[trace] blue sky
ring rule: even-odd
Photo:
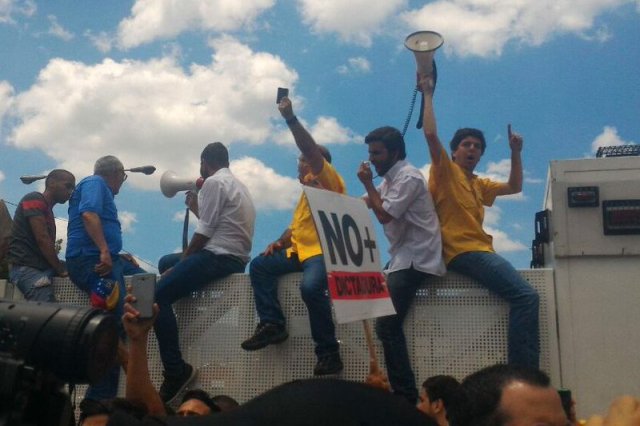
[[[153,164],[159,169],[154,176],[131,175],[116,199],[123,225],[125,248],[151,264],[180,246],[184,213],[182,194],[168,200],[159,191],[159,178],[166,169],[191,178],[198,174],[199,154],[207,143],[218,140],[229,146],[233,171],[252,191],[258,214],[253,254],[257,254],[287,226],[300,189],[295,178],[297,150],[275,106],[276,87],[289,87],[295,111],[319,142],[327,144],[352,196],[364,193],[356,175],[358,163],[367,157],[363,138],[371,129],[384,125],[403,126],[415,82],[413,55],[402,46],[406,34],[425,29],[441,32],[446,42],[436,55],[439,73],[435,104],[441,138],[447,141],[459,126],[484,129],[489,146],[477,172],[505,179],[508,171],[507,123],[524,136],[524,193],[501,201],[486,212],[485,228],[493,235],[496,249],[520,268],[528,268],[535,212],[542,208],[548,161],[594,156],[597,146],[636,143],[640,140],[640,0],[443,0],[424,2],[405,0],[229,0],[46,1],[0,0],[0,197],[14,204],[29,190],[42,190],[42,184],[24,185],[17,179],[23,174],[41,174],[58,167],[69,169],[79,179],[91,173],[95,159],[111,153],[122,159],[126,167]],[[409,161],[427,172],[429,161],[422,132],[415,129],[416,112],[406,136]],[[66,206],[57,206],[54,211],[61,220],[67,217]],[[65,235],[66,222],[58,221],[59,234]]]

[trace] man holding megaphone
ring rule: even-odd
[[[161,259],[163,274],[157,285],[155,298],[160,309],[155,325],[155,331],[164,368],[164,379],[159,392],[163,401],[170,403],[188,384],[195,377],[195,370],[191,365],[185,362],[180,351],[177,321],[171,305],[178,300],[189,295],[212,281],[234,273],[242,273],[250,257],[256,212],[248,190],[229,170],[229,160],[227,148],[218,141],[207,145],[201,155],[200,173],[204,181],[197,195],[190,193],[187,198],[187,203],[192,211],[198,218],[198,225],[184,253],[167,255]]]
[[[497,197],[521,192],[523,177],[521,155],[523,139],[508,126],[507,132],[511,151],[511,168],[508,182],[498,182],[475,175],[474,171],[486,148],[486,141],[481,130],[468,128],[458,129],[451,142],[451,158],[447,154],[438,136],[433,104],[433,93],[434,83],[432,75],[418,74],[419,86],[424,96],[423,128],[432,162],[430,170],[429,185],[441,224],[444,257],[449,269],[473,278],[490,291],[510,303],[508,338],[508,362],[537,369],[539,362],[539,325],[538,321],[539,297],[535,289],[519,275],[510,263],[494,252],[492,237],[483,230],[484,206],[491,206]]]

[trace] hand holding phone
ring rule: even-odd
[[[288,97],[289,91],[289,89],[287,88],[283,88],[279,87],[277,91],[276,105],[277,104],[279,104],[284,97]]]
[[[140,318],[144,319],[153,318],[153,306],[155,298],[156,275],[151,273],[143,273],[141,274],[136,274],[132,276],[132,294],[136,299],[133,305],[140,314]]]

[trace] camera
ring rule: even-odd
[[[0,426],[9,425],[69,425],[73,415],[69,395],[62,389],[65,383],[71,385],[97,382],[115,362],[118,343],[118,329],[115,317],[100,310],[91,308],[61,305],[50,303],[18,302],[0,299],[0,392]]]

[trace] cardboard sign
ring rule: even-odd
[[[366,204],[362,199],[346,196],[333,192],[305,186],[304,191],[308,201],[321,244],[328,277],[329,292],[333,303],[337,322],[341,323],[396,314],[381,270],[379,253],[374,230]]]

